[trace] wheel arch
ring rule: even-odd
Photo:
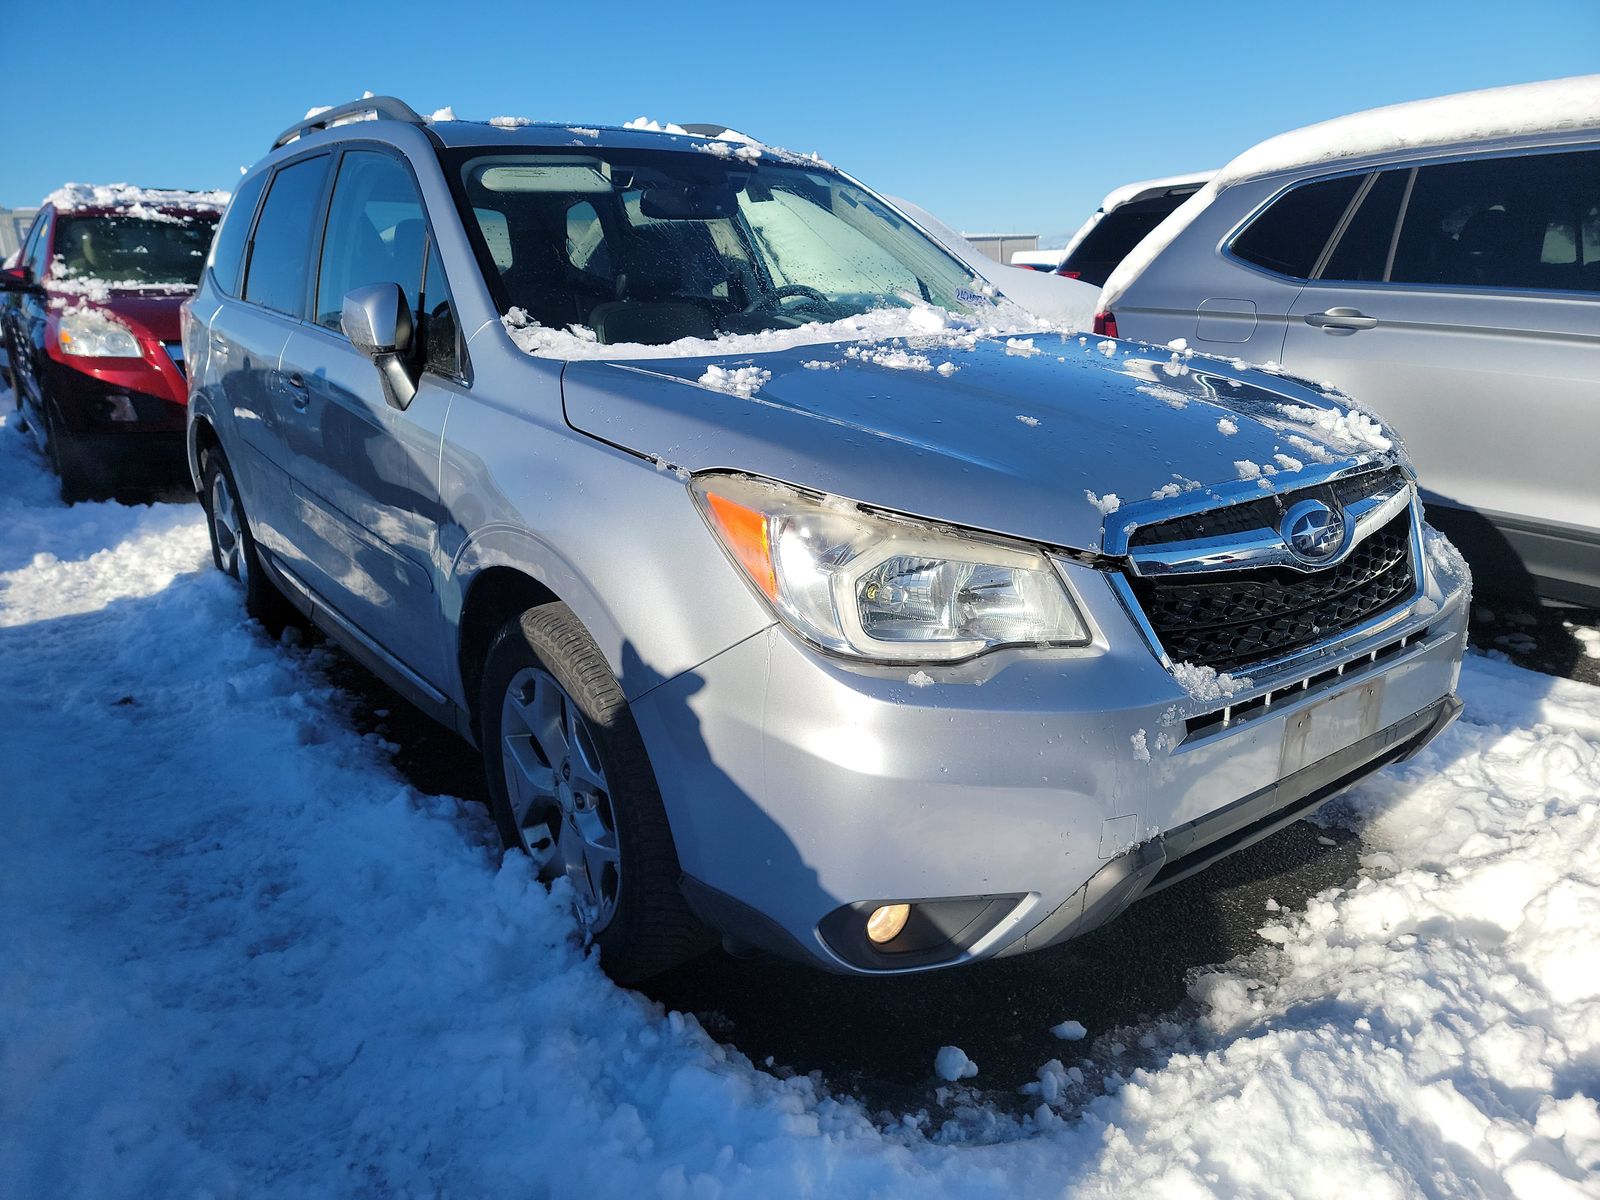
[[[197,493],[202,486],[202,476],[205,455],[212,449],[220,446],[220,439],[208,413],[202,412],[192,412],[189,420],[187,434],[187,456],[190,475]]]
[[[471,738],[476,744],[480,739],[478,696],[489,646],[497,633],[506,623],[530,608],[561,599],[548,586],[523,569],[509,564],[496,564],[479,569],[466,581],[457,626],[457,664]]]

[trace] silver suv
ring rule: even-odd
[[[721,938],[847,973],[907,972],[1031,950],[1094,928],[1135,900],[1290,822],[1365,774],[1415,752],[1453,718],[1468,587],[1459,559],[1421,521],[1410,469],[1379,425],[1312,386],[1193,357],[1040,329],[888,203],[826,164],[727,133],[423,121],[398,101],[375,97],[296,124],[240,183],[187,316],[191,462],[221,569],[242,581],[250,611],[271,625],[292,605],[424,710],[481,746],[502,840],[571,886],[606,968],[623,981],[649,976]]]
[[[1296,374],[1337,384],[1401,428],[1424,483],[1428,517],[1461,546],[1484,588],[1600,606],[1600,193],[1600,75],[1444,98],[1358,114],[1283,135],[1248,151],[1152,235],[1107,282],[1103,304],[1120,335],[1163,342],[1180,336],[1197,348],[1259,362],[1277,360]]]

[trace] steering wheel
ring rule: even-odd
[[[793,296],[798,296],[826,310],[834,310],[838,307],[826,295],[815,288],[800,284],[781,285],[755,301],[746,311],[753,313],[770,309],[778,309],[783,299]]]

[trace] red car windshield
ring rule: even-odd
[[[133,287],[193,287],[198,283],[215,226],[215,217],[196,215],[173,216],[79,215],[65,214],[58,219],[54,245],[56,263],[51,275],[60,279],[91,279]]]

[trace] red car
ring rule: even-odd
[[[69,185],[45,199],[23,245],[17,265],[0,270],[4,339],[11,365],[17,407],[60,477],[63,497],[69,501],[185,481],[186,386],[178,311],[198,282],[227,194],[138,189],[125,185]]]

